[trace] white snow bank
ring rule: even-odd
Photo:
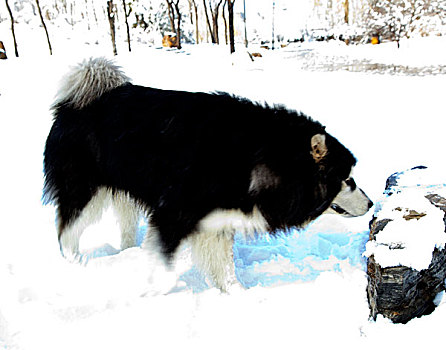
[[[370,322],[365,289],[367,281],[362,258],[370,214],[358,219],[340,219],[333,216],[322,217],[305,231],[267,241],[237,242],[235,254],[239,277],[250,289],[223,296],[214,288],[209,288],[201,275],[190,264],[186,250],[178,268],[181,275],[175,289],[162,295],[169,280],[167,274],[161,283],[150,279],[156,269],[140,248],[130,249],[115,255],[92,260],[88,267],[72,266],[60,257],[54,221],[54,208],[41,206],[43,146],[51,124],[49,108],[60,78],[70,66],[87,57],[111,54],[109,38],[97,45],[93,42],[86,44],[81,32],[59,33],[64,41],[54,45],[55,55],[50,58],[41,28],[28,32],[24,26],[20,36],[20,58],[13,58],[11,41],[6,42],[10,59],[0,62],[1,79],[0,90],[0,155],[3,208],[0,238],[0,348],[21,350],[30,349],[118,349],[181,348],[207,349],[287,347],[296,348],[309,344],[316,348],[325,345],[356,349],[437,345],[446,319],[444,300],[432,315],[413,320],[405,325],[395,325],[379,316],[377,322]],[[300,70],[293,57],[284,58],[278,49],[251,64],[242,57],[231,62],[221,55],[222,49],[208,45],[181,52],[155,49],[136,44],[130,55],[119,50],[118,62],[135,83],[155,87],[196,91],[223,90],[270,103],[281,103],[309,114],[326,125],[328,130],[350,148],[359,160],[355,173],[356,182],[373,199],[380,195],[388,174],[418,164],[440,164],[439,174],[444,174],[444,89],[446,76],[407,77],[341,72],[307,72]],[[112,223],[98,227],[113,247],[119,244],[110,236]],[[344,47],[347,56],[354,55],[355,47]],[[109,255],[118,249],[109,247],[101,255]],[[425,53],[434,58],[436,50],[429,48]],[[0,24],[9,34],[9,21]],[[392,62],[394,52],[383,53]],[[102,239],[93,240],[92,246],[100,244]],[[78,37],[67,41],[67,34]]]

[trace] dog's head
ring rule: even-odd
[[[265,157],[265,162],[255,166],[251,173],[251,180],[249,188],[249,194],[254,197],[256,204],[267,221],[270,229],[277,230],[304,226],[322,214],[327,213],[339,214],[346,217],[353,217],[365,214],[373,204],[360,188],[356,184],[351,175],[356,160],[349,150],[342,145],[339,141],[326,132],[314,134],[306,139],[292,140],[298,143],[287,143],[270,157]]]
[[[356,162],[352,154],[334,138],[327,134],[316,134],[311,139],[311,155],[316,165],[320,179],[319,188],[320,192],[319,195],[325,197],[325,202],[331,202],[324,213],[338,214],[347,217],[355,217],[363,215],[373,206],[373,203],[368,197],[356,184],[352,176],[352,172]]]

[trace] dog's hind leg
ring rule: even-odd
[[[100,220],[104,209],[108,207],[110,203],[111,195],[110,191],[104,188],[100,188],[96,192],[85,205],[76,207],[72,202],[60,202],[58,208],[58,231],[60,248],[63,256],[71,261],[77,261],[80,259],[79,246],[80,237],[86,228]]]
[[[142,213],[136,202],[126,193],[121,192],[117,192],[113,197],[113,208],[119,224],[121,232],[121,248],[122,250],[136,246],[136,236],[138,228],[138,224]]]

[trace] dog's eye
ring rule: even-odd
[[[346,185],[349,187],[350,187],[351,191],[354,191],[356,188],[356,184],[353,178],[349,178],[345,180]]]

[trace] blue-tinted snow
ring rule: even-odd
[[[234,259],[237,278],[244,287],[263,286],[268,286],[299,281],[312,281],[323,271],[339,271],[343,262],[361,268],[365,268],[365,259],[362,255],[365,250],[365,245],[368,239],[368,231],[353,232],[321,223],[323,217],[311,224],[305,229],[278,233],[274,235],[260,235],[250,238],[246,238],[241,234],[235,235],[234,254]],[[200,292],[209,288],[204,276],[193,266],[189,270],[182,274],[179,279],[195,292]],[[87,251],[82,259],[84,261],[105,256],[118,254],[119,250],[108,244],[106,244],[98,248]],[[137,234],[137,245],[141,246],[147,229],[147,223],[142,221]]]
[[[340,262],[347,262],[352,265],[361,267],[365,266],[365,260],[362,256],[368,237],[368,231],[359,233],[328,231],[319,232],[315,230],[316,222],[303,230],[294,230],[286,234],[282,233],[275,236],[260,236],[247,241],[243,236],[237,235],[235,239],[234,256],[237,277],[246,288],[258,285],[266,286],[295,281],[309,281],[315,279],[321,272],[329,270],[340,270]]]

